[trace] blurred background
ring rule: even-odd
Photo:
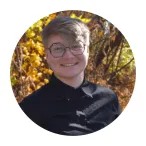
[[[113,89],[117,94],[123,111],[131,98],[135,83],[136,74],[136,70],[134,58],[131,48],[123,34],[109,21],[97,15],[93,14],[89,12],[81,11],[63,11],[61,12],[54,13],[41,19],[35,23],[30,27],[26,31],[22,36],[17,44],[13,54],[10,69],[10,75],[12,88],[17,101],[21,102],[25,97],[49,82],[50,77],[52,73],[52,70],[48,69],[48,67],[45,56],[42,42],[41,33],[44,27],[52,20],[57,17],[62,16],[68,16],[82,20],[83,22],[87,24],[91,32],[91,36],[90,53],[88,65],[85,71],[86,79],[94,83]]]

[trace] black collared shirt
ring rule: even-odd
[[[109,124],[117,118],[121,112],[121,111],[116,94],[110,89],[101,86],[88,81],[84,80],[81,86],[76,89],[62,82],[58,79],[53,74],[51,78],[49,83],[43,86],[39,89],[27,97],[19,104],[22,109],[29,118],[37,124],[47,130],[56,133],[64,135],[82,135],[94,132],[103,128]]]

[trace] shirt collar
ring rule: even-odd
[[[86,79],[84,75],[84,79],[81,85],[77,88],[75,88],[64,83],[55,76],[54,73],[53,73],[50,79],[50,80],[49,84],[54,86],[52,87],[55,88],[56,88],[58,93],[58,94],[62,95],[61,94],[63,95],[67,92],[71,94],[77,92],[81,89],[88,97],[92,97],[92,87],[91,89],[90,84]]]

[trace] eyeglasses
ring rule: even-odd
[[[74,42],[70,45],[67,47],[66,47],[61,43],[60,42],[54,43],[48,48],[50,51],[51,55],[55,58],[63,57],[63,56],[65,53],[68,47],[70,51],[74,56],[81,55],[82,55],[85,49],[85,44],[81,41],[76,41]]]

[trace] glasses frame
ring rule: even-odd
[[[85,46],[86,46],[83,42],[79,40],[78,42],[82,42],[83,44],[83,50],[81,54],[78,54],[76,55],[72,53],[71,48],[70,48],[72,44],[73,46],[74,42],[77,42],[75,41],[70,45],[67,47],[66,48],[62,43],[58,42],[52,44],[48,49],[49,50],[51,55],[55,58],[59,58],[63,57],[65,53],[67,50],[67,48],[68,48],[71,53],[72,54],[75,56],[82,55],[83,54],[85,50]],[[63,52],[62,56],[56,57],[57,56],[53,56],[51,49],[51,47],[55,44],[60,44],[64,46],[63,50],[64,48],[64,54]]]

